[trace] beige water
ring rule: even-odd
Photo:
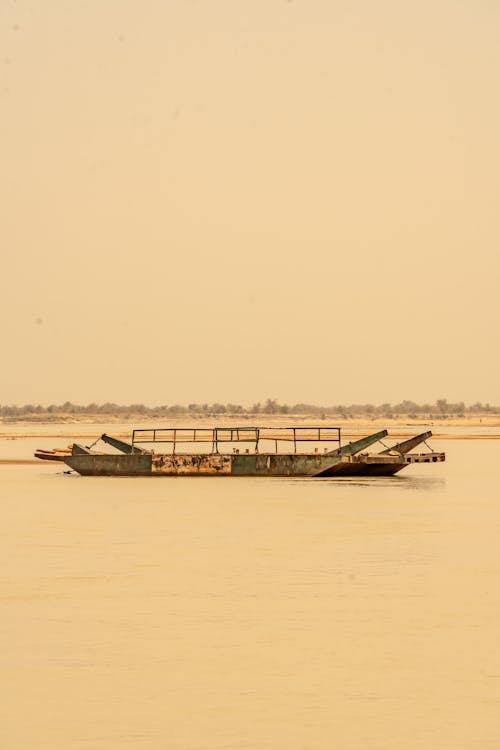
[[[168,479],[117,479],[65,476],[59,465],[0,466],[2,578],[1,595],[2,708],[0,742],[2,749],[100,750],[131,748],[138,750],[340,749],[345,750],[479,749],[500,747],[500,444],[496,441],[454,441],[435,445],[448,451],[446,464],[412,466],[397,478],[368,480]],[[27,441],[15,445],[18,454],[32,450]]]

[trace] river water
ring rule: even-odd
[[[316,480],[224,478],[86,478],[65,475],[60,465],[0,465],[2,578],[1,587],[2,706],[0,744],[3,750],[115,750],[240,750],[333,750],[480,750],[500,747],[500,442],[456,440],[436,442],[434,448],[447,450],[446,464],[414,465],[395,478]],[[29,456],[38,439],[1,443],[1,455]]]

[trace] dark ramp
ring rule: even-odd
[[[416,436],[401,442],[395,445],[380,452],[379,455],[386,455],[395,452],[400,454],[404,454],[410,452],[414,448],[432,436],[432,431],[427,431]]]
[[[101,434],[101,440],[106,443],[112,446],[118,450],[125,454],[150,454],[150,451],[143,449],[114,437],[110,436],[106,434]]]
[[[80,444],[74,443],[72,447],[72,455],[85,455],[90,454],[93,452],[88,448]]]
[[[350,443],[338,449],[328,452],[328,455],[354,455],[380,440],[382,438],[387,436],[388,432],[386,429],[378,432],[356,441]]]

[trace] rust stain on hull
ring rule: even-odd
[[[181,475],[224,475],[231,474],[231,455],[209,455],[155,455],[152,459],[152,474],[180,476]]]

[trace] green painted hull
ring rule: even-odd
[[[89,454],[67,456],[64,463],[82,475],[101,476],[292,476],[303,477],[314,476],[342,461],[341,457],[294,454],[243,455],[239,454],[158,455],[146,454],[122,454],[96,455]]]
[[[444,454],[413,454],[390,456],[311,454],[203,454],[157,455],[149,453],[115,454],[95,454],[90,453],[68,456],[63,460],[70,468],[85,476],[234,476],[299,477],[360,476],[389,476],[395,474],[411,463],[444,461]]]

